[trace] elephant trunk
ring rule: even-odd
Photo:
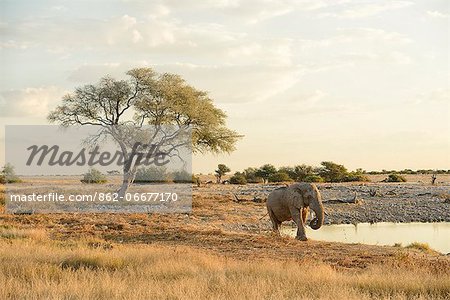
[[[315,218],[312,220],[311,220],[310,224],[309,224],[312,229],[315,230],[319,229],[323,224],[324,216],[324,211],[322,203],[320,198],[318,198],[317,201],[315,199],[314,201],[310,203],[310,209],[312,209],[313,210],[315,214]]]

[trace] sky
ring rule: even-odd
[[[227,126],[244,136],[233,153],[220,155],[195,155],[193,163],[193,172],[212,173],[219,163],[225,163],[235,172],[250,166],[257,167],[269,162],[278,166],[302,164],[319,165],[321,161],[332,161],[343,164],[349,169],[362,168],[368,170],[395,169],[450,169],[450,86],[449,37],[450,1],[446,0],[328,0],[234,0],[176,1],[114,0],[102,1],[0,0],[0,164],[4,163],[4,126],[18,124],[46,124],[47,113],[60,103],[62,97],[77,87],[96,82],[105,75],[123,79],[127,70],[137,67],[151,67],[157,71],[180,74],[196,88],[208,91],[216,106],[228,113]]]

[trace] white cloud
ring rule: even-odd
[[[134,43],[136,43],[142,40],[142,36],[139,31],[135,29],[134,31],[133,29],[133,37],[132,39]]]
[[[233,65],[203,66],[188,64],[176,64],[172,65],[159,65],[155,66],[156,71],[171,72],[181,74],[188,82],[201,89],[209,91],[212,97],[219,103],[260,103],[285,91],[293,86],[300,80],[302,73],[298,67],[286,66],[273,66],[255,65],[239,66]]]
[[[149,16],[151,18],[157,18],[164,17],[170,14],[171,11],[170,8],[165,5],[159,4],[157,5],[155,5],[151,10],[151,12]]]
[[[23,50],[29,48],[30,46],[31,45],[27,42],[23,41],[24,42],[20,42],[13,40],[6,40],[8,41],[0,42],[0,49],[19,49]]]
[[[2,91],[0,94],[0,115],[3,117],[27,117],[31,116],[38,117],[45,117],[53,106],[60,101],[62,97],[66,92],[62,89],[54,86],[49,87],[27,88],[20,90],[12,90]]]
[[[396,64],[403,65],[412,63],[411,57],[404,53],[393,51],[391,52],[381,52],[377,53],[373,52],[365,52],[367,53],[362,52],[346,53],[337,57],[339,61],[340,60],[354,66],[358,65],[365,62],[370,62],[380,64],[378,63]]]
[[[432,18],[449,18],[450,16],[450,14],[448,13],[437,11],[428,11],[426,12],[427,16],[428,16]]]
[[[359,40],[360,41],[372,41],[377,43],[382,42],[388,42],[390,43],[405,44],[413,42],[410,38],[404,35],[397,32],[391,32],[380,29],[374,28],[364,28],[342,28],[337,30],[338,34],[335,40],[339,41],[352,42]]]
[[[59,6],[52,6],[50,9],[53,11],[63,12],[68,10],[68,8],[62,5],[57,5]]]
[[[386,11],[394,10],[404,8],[412,5],[414,3],[410,1],[401,1],[383,0],[385,1],[380,1],[369,3],[361,1],[355,1],[347,7],[337,12],[328,12],[320,13],[318,17],[333,17],[343,19],[353,19],[364,18],[374,16]]]
[[[128,16],[129,15],[125,15],[121,17],[121,22],[122,22],[125,29],[128,29],[133,27],[137,23],[136,18]]]
[[[435,89],[430,92],[419,95],[418,102],[435,103],[445,103],[450,104],[450,88],[438,88],[436,89]]]
[[[67,77],[70,81],[83,84],[94,83],[100,81],[98,80],[106,75],[111,76],[115,78],[123,77],[125,72],[132,67],[124,64],[116,63],[104,63],[102,64],[86,64],[82,65],[71,71],[70,75]]]

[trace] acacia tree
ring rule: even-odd
[[[262,178],[265,184],[266,183],[267,183],[270,176],[276,173],[277,172],[276,167],[270,164],[266,164],[262,166],[255,172],[255,174],[256,176]]]
[[[222,176],[223,176],[227,173],[231,171],[229,167],[228,167],[224,164],[219,164],[217,170],[215,170],[215,174],[217,181],[217,183],[221,183]]]
[[[348,174],[348,172],[346,168],[342,165],[329,161],[323,161],[325,162],[321,162],[322,167],[319,172],[319,175],[323,178],[328,182],[342,182]]]
[[[76,88],[74,92],[65,96],[62,100],[62,104],[56,107],[48,116],[49,121],[63,126],[80,125],[92,125],[100,128],[100,134],[91,139],[92,144],[102,136],[111,136],[119,145],[126,162],[123,168],[123,181],[118,195],[123,196],[134,179],[138,165],[133,159],[131,148],[138,137],[148,141],[148,145],[154,144],[157,134],[163,132],[157,143],[171,145],[166,154],[170,155],[177,152],[176,146],[188,146],[195,152],[210,152],[217,153],[234,151],[237,140],[241,137],[234,131],[227,128],[225,124],[226,114],[221,110],[213,105],[213,101],[206,92],[199,90],[188,84],[178,75],[165,73],[159,74],[149,68],[136,68],[127,72],[129,80],[117,80],[107,76],[101,79],[98,84],[91,84]],[[192,137],[188,145],[176,144],[176,140],[188,127],[191,131]],[[165,135],[162,126],[170,126],[174,128],[173,134]],[[145,129],[150,126],[151,130]]]

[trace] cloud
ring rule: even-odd
[[[419,95],[418,99],[420,104],[422,102],[431,103],[445,103],[450,104],[450,88],[438,88],[436,89],[435,89],[430,92]]]
[[[450,14],[448,13],[437,11],[427,11],[426,13],[428,17],[435,18],[449,18],[450,16]]]
[[[383,42],[401,44],[407,44],[413,41],[408,37],[403,34],[397,33],[399,32],[387,31],[376,28],[368,28],[360,27],[358,28],[341,28],[337,30],[338,34],[335,40],[344,42],[365,41],[370,41],[378,43]]]
[[[53,106],[61,100],[62,96],[66,93],[63,89],[53,86],[48,87],[28,88],[17,90],[9,90],[0,92],[0,116],[5,117],[27,117],[31,116],[38,117],[45,117]]]
[[[366,62],[380,63],[395,64],[404,65],[413,63],[411,57],[404,53],[393,51],[391,52],[382,52],[378,53],[372,52],[361,52],[347,53],[337,56],[337,59],[347,63],[354,66]]]
[[[159,71],[166,71],[180,74],[189,81],[188,82],[201,89],[209,91],[212,97],[219,103],[260,103],[285,91],[297,83],[300,79],[302,74],[302,70],[294,66],[283,66],[249,65],[244,66],[234,65],[228,65],[206,66],[187,64],[175,64],[173,65],[158,65],[154,67]]]
[[[30,46],[30,44],[26,42],[20,42],[13,40],[8,40],[6,41],[0,42],[0,49],[19,49],[23,50],[29,48]]]
[[[404,8],[412,5],[414,3],[410,1],[386,1],[369,2],[355,1],[349,5],[345,8],[337,12],[328,12],[320,13],[318,17],[333,17],[341,19],[356,19],[370,17],[375,16],[383,12]]]

